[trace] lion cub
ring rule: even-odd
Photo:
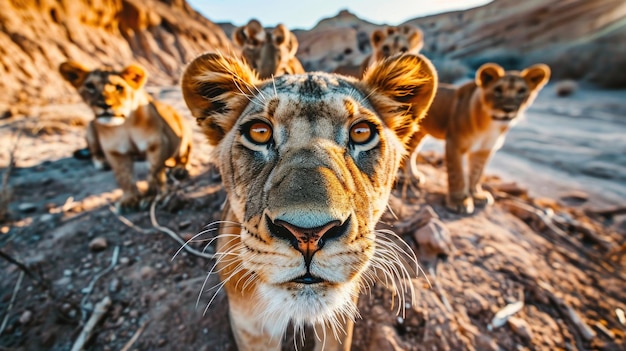
[[[241,47],[243,57],[250,67],[257,71],[261,79],[279,76],[285,74],[295,74],[304,73],[305,71],[300,62],[296,57],[299,44],[295,35],[281,23],[271,31],[266,31],[258,20],[252,19],[244,26],[236,28],[233,34],[233,41]]]
[[[378,29],[372,32],[370,36],[370,41],[372,48],[372,53],[366,57],[360,67],[361,75],[372,65],[376,62],[393,55],[405,53],[418,54],[423,46],[423,32],[418,28],[409,24],[400,26],[389,26],[383,29]]]
[[[146,196],[152,196],[164,190],[166,180],[165,167],[173,167],[174,176],[181,178],[187,175],[187,166],[191,149],[191,130],[180,115],[171,107],[153,100],[143,89],[147,76],[145,69],[139,65],[133,64],[120,71],[104,68],[90,70],[73,60],[60,64],[59,70],[62,76],[75,87],[86,104],[93,110],[95,117],[88,125],[86,138],[95,168],[102,169],[108,164],[112,168],[117,182],[124,192],[118,206],[121,211],[138,209],[141,196],[133,179],[133,159],[146,158],[149,164],[148,189]]]
[[[427,134],[439,139],[445,139],[445,156],[448,178],[448,193],[446,205],[451,211],[464,214],[473,213],[475,205],[484,205],[493,203],[493,196],[481,188],[480,181],[485,165],[492,154],[502,146],[507,132],[520,118],[542,88],[549,81],[550,71],[549,66],[542,64],[534,65],[521,71],[506,71],[496,63],[486,63],[478,69],[475,80],[458,87],[443,84],[439,85],[435,99],[426,116],[420,123],[420,130],[413,135],[410,142],[411,157],[404,165],[404,170],[409,179],[417,177],[419,182],[423,182],[423,176],[416,169],[417,150],[423,137]],[[467,154],[469,170],[467,176],[463,169],[463,158]]]

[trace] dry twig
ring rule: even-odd
[[[20,273],[12,294],[9,304],[1,325],[0,326],[0,335],[2,334],[5,328],[8,321],[9,315],[12,308],[18,291],[19,291],[23,277],[24,277],[24,271],[20,271]]]
[[[139,337],[143,332],[149,323],[149,319],[142,323],[142,324],[133,335],[120,351],[129,351],[134,344],[138,339]]]
[[[106,268],[95,275],[92,279],[87,287],[83,289],[84,296],[82,298],[80,307],[81,307],[82,318],[83,322],[86,320],[86,310],[85,306],[88,298],[94,287],[96,282],[103,276],[112,270],[116,266],[119,254],[119,246],[116,246],[114,249],[111,260],[111,264]]]
[[[163,233],[167,235],[179,243],[183,249],[192,254],[196,256],[201,257],[208,259],[212,259],[215,258],[215,255],[201,252],[188,245],[188,242],[185,242],[180,236],[170,229],[166,227],[162,226],[157,222],[155,212],[157,199],[152,202],[150,209],[150,216],[151,222],[154,228]]]
[[[108,309],[111,304],[111,300],[109,296],[105,296],[102,300],[95,305],[94,311],[82,330],[80,334],[76,340],[71,350],[72,351],[81,351],[89,340],[93,334],[94,328],[106,313]]]
[[[2,177],[2,186],[0,190],[0,221],[4,220],[6,215],[8,211],[8,206],[11,196],[11,192],[8,186],[8,182],[12,171],[15,165],[15,156],[21,135],[22,135],[23,127],[18,130],[15,141],[9,153],[9,163]]]
[[[119,221],[127,226],[132,229],[142,234],[151,234],[151,232],[149,229],[145,229],[140,227],[136,225],[131,221],[125,217],[117,213],[116,209],[113,205],[109,205],[109,208],[110,212],[114,214]]]

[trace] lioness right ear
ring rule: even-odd
[[[377,47],[386,37],[386,36],[385,32],[379,29],[373,31],[370,37],[371,43],[373,47]]]
[[[476,84],[480,87],[485,87],[494,82],[498,79],[504,76],[505,72],[503,68],[499,65],[495,63],[484,63],[477,71],[475,80]]]
[[[86,67],[79,63],[74,61],[69,61],[62,63],[59,67],[59,71],[64,79],[71,83],[74,87],[78,88],[82,83],[90,71]]]
[[[208,138],[210,144],[217,145],[234,125],[239,115],[248,102],[248,98],[256,92],[255,86],[259,81],[255,73],[244,63],[238,59],[212,53],[208,53],[198,57],[190,63],[183,74],[181,82],[183,97],[188,107]]]
[[[246,38],[245,31],[244,33],[245,26],[240,26],[242,27],[237,27],[233,32],[232,37],[233,41],[240,47],[244,45]]]
[[[402,142],[406,143],[412,134],[417,123],[424,117],[434,98],[438,82],[436,71],[431,62],[425,57],[421,55],[405,54],[400,56],[393,56],[378,63],[365,72],[363,80],[369,93],[369,100],[380,115],[387,126],[395,132]]]

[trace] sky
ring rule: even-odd
[[[362,19],[378,24],[396,25],[411,19],[437,13],[465,9],[486,4],[491,0],[318,0],[314,1],[296,0],[187,0],[190,5],[214,23],[229,22],[237,26],[244,25],[252,18],[256,18],[266,27],[271,27],[283,22],[289,29],[311,29],[321,19],[335,16],[341,9],[347,9]]]

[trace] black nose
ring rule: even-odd
[[[277,238],[287,241],[297,250],[303,254],[307,267],[309,266],[314,254],[324,246],[327,242],[341,237],[347,234],[351,225],[350,217],[342,223],[338,220],[329,222],[321,226],[313,228],[305,228],[299,227],[287,222],[279,220],[273,221],[266,216],[267,225],[271,235]]]

